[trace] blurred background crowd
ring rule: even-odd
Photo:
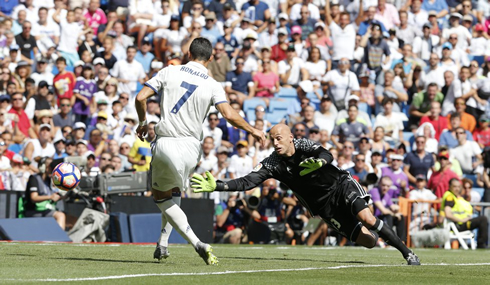
[[[332,0],[187,0],[0,0],[0,189],[24,190],[30,174],[39,172],[38,163],[42,157],[84,156],[88,159],[83,176],[130,171],[148,171],[151,158],[150,143],[155,137],[154,126],[160,119],[160,96],[148,99],[149,136],[144,142],[134,138],[138,120],[134,107],[135,96],[145,82],[165,66],[185,64],[190,43],[197,37],[209,38],[214,47],[214,57],[208,67],[210,75],[221,83],[233,108],[256,128],[266,131],[279,122],[290,124],[295,138],[310,138],[331,151],[339,168],[347,170],[372,193],[376,215],[390,220],[403,238],[404,220],[391,200],[401,197],[428,200],[442,199],[453,178],[462,179],[462,197],[471,202],[490,201],[490,182],[484,149],[490,146],[490,4],[484,0]],[[285,185],[269,179],[262,186],[243,195],[212,194],[208,197],[187,192],[188,197],[214,199],[216,207],[216,241],[241,243],[250,218],[268,224],[277,241],[312,243],[328,231],[324,224],[315,225],[308,239],[305,229],[311,217]],[[213,108],[203,125],[202,158],[195,172],[211,171],[218,179],[243,177],[274,150],[269,143],[263,148],[248,134],[231,126]]]

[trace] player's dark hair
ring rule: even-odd
[[[208,39],[201,37],[194,39],[190,46],[189,50],[193,60],[206,61],[207,61],[211,58],[213,48],[211,43]]]

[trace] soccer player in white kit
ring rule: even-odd
[[[218,260],[212,253],[211,246],[200,241],[191,228],[185,214],[180,207],[180,191],[185,191],[188,184],[188,179],[200,160],[201,153],[202,125],[211,105],[215,106],[225,119],[233,125],[250,133],[261,143],[265,144],[265,137],[263,132],[250,126],[227,102],[226,95],[221,85],[208,75],[207,65],[212,59],[212,46],[209,40],[202,38],[196,38],[191,44],[188,54],[190,62],[185,65],[169,66],[163,69],[154,77],[147,82],[136,98],[135,104],[140,122],[136,132],[139,138],[143,140],[147,133],[146,108],[147,99],[157,93],[161,95],[161,121],[155,126],[156,139],[152,148],[151,177],[152,192],[155,202],[162,212],[162,227],[161,236],[153,257],[160,260],[168,257],[168,238],[173,227],[191,244],[207,264],[217,264]]]

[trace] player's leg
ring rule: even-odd
[[[376,233],[388,244],[394,247],[399,250],[407,261],[409,265],[420,265],[420,262],[418,258],[400,239],[384,222],[373,215],[367,206],[356,214],[357,219],[368,229]]]
[[[173,228],[171,224],[167,220],[166,214],[162,213],[161,234],[154,253],[154,258],[160,260],[163,258],[167,259],[170,255],[168,248],[168,241],[171,234]],[[181,199],[181,192],[176,189],[172,189],[172,199],[176,205],[180,207]]]
[[[350,205],[351,212],[362,224],[365,227],[369,230],[375,233],[385,240],[385,242],[399,250],[407,261],[409,265],[420,265],[420,262],[418,258],[398,237],[385,223],[374,216],[368,206],[369,196],[358,182],[354,180],[350,180],[344,192],[344,196]],[[363,235],[368,241],[371,237]],[[362,229],[360,233],[366,233]],[[375,234],[371,238],[376,239]]]
[[[171,224],[177,231],[183,237],[191,244],[192,244],[196,251],[203,259],[207,264],[217,264],[218,262],[217,258],[212,254],[212,248],[207,244],[202,243],[193,231],[191,227],[188,223],[187,217],[180,207],[176,205],[172,199],[172,192],[176,188],[173,188],[172,191],[166,191],[165,192],[154,189],[152,189],[155,201],[157,205],[166,217],[167,222]]]

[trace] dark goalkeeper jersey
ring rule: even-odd
[[[340,184],[349,177],[349,173],[331,164],[333,160],[332,154],[316,142],[306,139],[294,139],[295,152],[292,157],[281,157],[275,151],[268,157],[258,164],[251,173],[243,177],[226,182],[227,187],[224,191],[243,191],[251,189],[259,185],[264,181],[270,178],[276,179],[288,185],[304,206],[308,208],[311,213],[315,215],[319,214],[320,210],[331,202]],[[309,157],[320,158],[327,160],[327,165],[304,176],[298,174],[305,168],[298,166],[302,161]],[[223,189],[217,189],[218,192]]]

